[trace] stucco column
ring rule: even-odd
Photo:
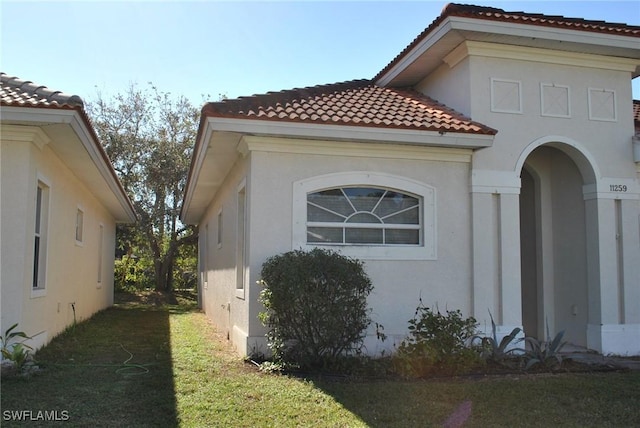
[[[615,324],[619,322],[617,274],[616,222],[614,208],[614,203],[613,199],[594,198],[585,201],[587,230],[588,287],[589,297],[589,324],[596,326],[604,324]]]
[[[622,233],[621,235],[622,265],[624,305],[624,321],[628,324],[640,324],[640,246],[639,242],[640,232],[640,203],[637,199],[633,200],[620,200]]]
[[[473,315],[482,326],[488,323],[488,310],[492,313],[497,322],[500,322],[500,316],[496,288],[498,281],[498,272],[496,267],[498,263],[497,245],[495,237],[496,233],[496,225],[494,209],[494,196],[489,193],[473,192],[472,197],[473,263],[472,299]]]
[[[472,300],[473,314],[479,322],[481,328],[490,327],[489,310],[499,327],[499,335],[508,334],[514,326],[522,326],[520,248],[519,201],[520,179],[513,172],[474,170],[472,174],[472,204],[473,214],[472,218],[473,238],[473,281]]]
[[[522,326],[521,279],[520,236],[519,203],[519,194],[504,193],[499,195],[500,219],[499,225],[500,255],[500,268],[502,315],[502,324],[509,326]]]
[[[606,192],[585,194],[585,201],[587,220],[587,240],[589,307],[589,317],[587,331],[588,347],[604,353],[637,355],[640,351],[640,248],[638,244],[640,229],[638,222],[638,203],[637,194],[628,194],[616,199]]]

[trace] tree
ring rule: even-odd
[[[152,257],[156,290],[171,290],[174,282],[173,273],[181,246],[197,244],[197,228],[181,224],[179,214],[198,126],[199,111],[184,97],[172,97],[170,93],[161,92],[150,83],[148,88],[142,89],[133,84],[124,92],[107,99],[99,91],[95,100],[88,103],[87,109],[97,133],[135,207],[139,220],[134,226],[119,227],[118,246],[124,251],[130,253],[134,247],[141,247]]]

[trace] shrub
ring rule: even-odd
[[[315,249],[309,252],[298,250],[289,252],[269,258],[263,265],[261,274],[264,287],[260,295],[260,300],[266,310],[259,315],[262,322],[268,328],[267,339],[275,361],[296,365],[302,368],[328,368],[341,357],[359,352],[370,322],[367,298],[372,289],[371,283],[363,268],[362,262],[325,249]]]
[[[477,365],[481,361],[478,352],[469,346],[471,339],[474,335],[477,323],[474,317],[463,318],[459,310],[451,311],[447,310],[444,314],[437,310],[433,310],[424,306],[421,299],[414,316],[409,322],[409,336],[400,344],[395,359],[395,367],[401,374],[416,377],[422,377],[432,373],[459,373]]]

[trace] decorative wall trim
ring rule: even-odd
[[[451,67],[468,56],[477,56],[517,60],[560,65],[593,68],[629,72],[635,72],[637,60],[593,54],[571,52],[548,49],[474,41],[465,41],[443,59]]]
[[[521,81],[498,78],[491,78],[491,112],[503,113],[522,114],[523,112],[522,89],[522,83]]]
[[[520,194],[521,183],[519,175],[512,171],[483,170],[473,169],[471,175],[471,189],[472,193],[508,194]]]
[[[570,86],[558,85],[554,83],[540,83],[540,87],[541,115],[546,117],[567,118],[571,118]]]
[[[360,157],[391,159],[402,159],[428,161],[442,161],[470,163],[473,153],[472,149],[456,148],[424,147],[405,145],[390,145],[371,143],[361,143],[328,141],[295,139],[272,137],[244,136],[239,145],[239,151],[244,152],[253,151],[318,155]]]
[[[3,124],[1,130],[3,140],[11,141],[30,142],[36,145],[40,150],[51,141],[47,135],[43,132],[41,128],[32,126],[12,125],[7,125]]]
[[[614,90],[601,88],[590,88],[588,90],[588,100],[589,120],[598,121],[617,122],[617,110],[616,93]]]

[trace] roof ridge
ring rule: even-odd
[[[52,90],[43,85],[37,85],[31,81],[23,80],[15,76],[10,76],[3,72],[0,72],[0,81],[2,86],[6,86],[17,89],[30,95],[36,96],[42,100],[61,105],[67,105],[71,107],[77,107],[84,108],[84,103],[81,97],[77,95],[72,95],[66,94],[61,91]]]

